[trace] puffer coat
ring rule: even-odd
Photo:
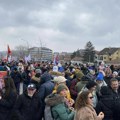
[[[52,114],[55,120],[73,120],[74,118],[74,116],[75,112],[69,109],[65,104],[64,97],[61,96],[57,94],[52,94],[48,96],[48,98],[47,96],[45,100],[46,104],[46,105],[51,106]]]

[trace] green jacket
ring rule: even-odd
[[[52,108],[52,113],[55,119],[56,120],[73,120],[74,118],[74,112],[69,109],[68,109],[64,103],[62,103],[57,105],[53,107]]]
[[[73,120],[74,118],[74,116],[75,112],[71,110],[66,106],[64,101],[64,97],[61,96],[57,94],[55,94],[51,97],[49,96],[45,99],[46,105],[51,106],[52,114],[54,118],[54,120]]]

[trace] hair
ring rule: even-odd
[[[77,111],[81,108],[86,106],[87,105],[88,95],[92,92],[88,91],[84,91],[82,92],[78,95],[78,96],[76,100],[75,107],[75,108]]]
[[[119,80],[115,78],[111,78],[113,79],[110,79],[110,84],[111,86],[112,82],[117,81]]]
[[[94,81],[89,81],[86,85],[87,90],[88,89],[91,89],[92,87],[97,86],[97,83]]]
[[[4,79],[5,87],[5,95],[4,96],[5,98],[8,97],[11,91],[16,93],[16,90],[15,85],[13,80],[10,76],[6,76],[2,79]]]

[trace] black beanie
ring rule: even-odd
[[[95,86],[97,86],[97,83],[93,81],[89,81],[86,85],[86,88],[89,89]]]

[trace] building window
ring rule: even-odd
[[[103,56],[100,56],[100,60],[103,60]]]

